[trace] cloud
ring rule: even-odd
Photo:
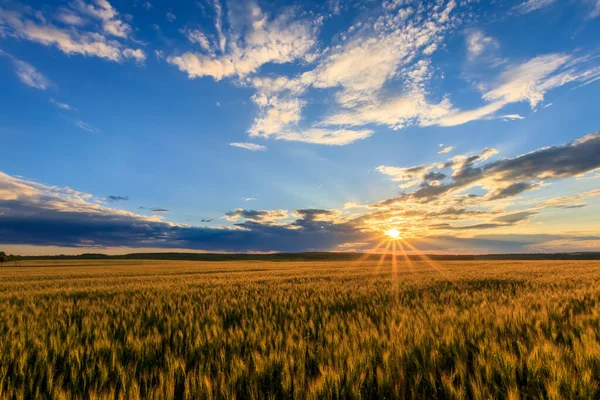
[[[166,15],[166,19],[167,18],[169,22],[173,23],[176,19],[176,15],[172,13],[168,12]]]
[[[448,146],[438,151],[438,154],[446,154],[450,152],[454,149],[454,146]]]
[[[139,206],[138,209],[141,210],[145,210],[149,211],[153,213],[159,213],[157,214],[165,213],[169,213],[170,211],[169,209],[161,208],[155,208],[151,207]]]
[[[14,59],[13,62],[15,68],[15,72],[20,80],[25,84],[31,87],[42,90],[46,90],[50,84],[49,80],[41,73],[34,67],[30,64],[26,62],[19,60]]]
[[[265,146],[252,143],[245,143],[236,142],[228,144],[231,146],[241,148],[252,151],[263,151],[267,150],[267,147]]]
[[[129,48],[116,39],[127,39],[131,31],[131,27],[119,19],[117,11],[105,0],[97,0],[92,4],[79,0],[72,3],[73,8],[69,15],[76,15],[72,12],[89,17],[99,22],[103,33],[93,30],[86,31],[82,30],[83,22],[78,24],[74,18],[65,22],[65,13],[58,21],[69,26],[63,28],[50,23],[41,13],[26,7],[12,10],[0,9],[0,28],[6,31],[10,36],[30,41],[47,46],[54,46],[67,55],[77,54],[87,56],[93,56],[117,62],[133,54],[138,55],[135,60],[139,60],[139,51]],[[94,28],[96,24],[91,24],[90,28]],[[115,38],[108,38],[105,34]]]
[[[74,120],[74,125],[78,127],[83,130],[90,132],[99,132],[99,130],[93,126],[80,120],[76,120],[75,122]]]
[[[481,97],[488,103],[482,107],[466,111],[461,111],[454,109],[449,109],[447,114],[433,121],[432,125],[451,126],[460,125],[472,121],[489,117],[509,104],[513,103],[528,102],[533,109],[544,100],[545,93],[553,89],[575,81],[588,81],[600,76],[600,67],[594,66],[584,66],[590,59],[586,57],[576,57],[564,54],[554,53],[535,57],[523,63],[507,67],[494,84]],[[512,117],[521,118],[520,116],[509,115],[503,117]]]
[[[197,78],[207,76],[220,80],[226,77],[242,77],[255,72],[262,66],[269,63],[280,64],[287,63],[303,56],[314,46],[316,31],[308,22],[293,20],[291,13],[285,13],[271,20],[257,5],[248,4],[237,12],[230,10],[230,24],[233,30],[228,33],[229,41],[224,35],[220,37],[219,42],[216,47],[220,48],[222,54],[218,55],[187,52],[177,56],[171,56],[166,59],[169,63],[176,66],[182,71],[187,73],[189,78]],[[218,21],[220,18],[220,3],[215,2],[215,8],[218,12]],[[225,43],[229,43],[229,47],[225,49]],[[218,25],[219,33],[222,26]]]
[[[110,195],[106,197],[106,200],[109,202],[128,201],[130,197],[126,196],[120,196]]]
[[[589,19],[593,19],[599,16],[600,16],[600,0],[589,0],[588,2],[590,3],[592,7],[593,7],[591,11],[588,15],[587,18]]]
[[[302,142],[315,144],[339,146],[342,145],[347,145],[358,140],[364,139],[372,135],[374,131],[367,129],[359,130],[337,129],[327,129],[313,128],[311,129],[292,131],[284,131],[271,135],[275,138],[280,140]]]
[[[487,49],[494,48],[498,48],[499,46],[498,42],[494,39],[490,37],[485,35],[482,31],[477,30],[473,30],[468,33],[467,38],[467,46],[469,57],[470,59],[474,59],[483,54]]]
[[[168,62],[185,72],[189,78],[210,77],[216,80],[230,78],[237,84],[255,90],[251,98],[257,109],[257,114],[248,130],[248,136],[329,145],[343,145],[367,138],[373,134],[372,125],[382,125],[397,130],[412,126],[455,126],[478,120],[499,119],[508,120],[523,119],[521,114],[498,114],[509,104],[527,102],[535,109],[543,100],[547,92],[572,82],[589,83],[600,77],[600,71],[594,57],[555,53],[538,56],[528,60],[513,62],[493,60],[495,76],[476,76],[470,81],[482,92],[480,105],[472,109],[460,109],[451,102],[451,93],[430,93],[431,81],[443,75],[433,64],[433,56],[444,44],[446,38],[471,18],[473,10],[470,2],[457,2],[453,0],[368,3],[349,28],[334,35],[333,45],[321,48],[316,39],[325,17],[316,17],[312,22],[299,11],[296,17],[288,10],[273,18],[251,3],[230,3],[226,15],[227,29],[223,30],[223,6],[216,0],[212,2],[217,37],[195,30],[185,31],[191,41],[199,44],[203,52],[188,51],[168,57]],[[497,40],[478,30],[468,30],[466,36],[470,58],[485,57],[487,53],[500,46]],[[288,75],[264,74],[264,65],[289,63],[297,61],[297,73]],[[312,107],[309,120],[302,114],[315,97],[325,92],[328,100],[319,106],[316,117]],[[495,72],[502,64],[505,68],[499,73]]]
[[[0,49],[0,56],[6,57],[11,60],[15,73],[21,82],[36,89],[42,90],[46,90],[51,84],[48,78],[47,78],[32,65],[16,58],[10,54]]]
[[[548,6],[554,4],[557,0],[527,0],[517,5],[512,10],[518,14],[526,14]]]
[[[127,57],[128,58],[132,58],[139,64],[143,64],[146,59],[146,56],[142,49],[137,49],[136,50],[130,49],[124,49],[123,52],[123,56]]]
[[[107,34],[121,38],[127,38],[132,30],[131,26],[121,20],[118,16],[119,14],[107,0],[96,0],[92,3],[86,3],[82,0],[74,0],[72,3],[75,9],[84,14],[101,21],[103,31]]]
[[[242,198],[242,200],[247,201],[254,201],[258,199],[251,197],[244,197],[246,198]]]
[[[225,213],[224,218],[232,222],[236,222],[242,219],[253,222],[268,223],[274,223],[289,218],[287,211],[283,210],[247,210],[240,208],[236,209]]]
[[[213,50],[211,44],[207,36],[201,31],[197,29],[193,30],[189,30],[183,31],[186,36],[191,43],[195,43],[199,45],[203,50],[212,54]]]
[[[63,103],[57,101],[53,98],[50,98],[50,103],[51,103],[60,108],[68,111],[74,110],[69,104]]]
[[[385,166],[381,166],[376,169],[383,174],[390,176],[396,181],[421,185],[404,199],[419,199],[423,201],[432,201],[477,186],[488,190],[486,201],[492,201],[507,198],[539,187],[544,181],[577,176],[600,168],[600,158],[596,156],[600,150],[600,133],[594,133],[560,146],[547,147],[513,158],[507,158],[479,165],[498,152],[488,148],[478,155],[453,157],[449,162],[404,168]],[[436,170],[452,169],[451,183],[432,185],[426,180],[426,174]]]
[[[58,21],[62,23],[67,25],[82,26],[86,25],[88,22],[86,19],[74,13],[73,11],[66,8],[61,8],[58,12],[55,17]]]

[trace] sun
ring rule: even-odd
[[[385,232],[386,235],[392,239],[399,239],[400,237],[400,232],[395,228],[393,228],[386,231]]]

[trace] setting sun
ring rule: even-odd
[[[400,238],[400,232],[395,228],[393,228],[387,231],[384,233],[392,239],[396,239]]]

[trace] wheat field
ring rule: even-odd
[[[163,399],[354,399],[371,398],[526,399],[600,398],[600,261],[491,261],[415,262],[372,259],[360,262],[247,262],[89,261],[24,262],[22,268],[4,267],[0,270],[0,399],[58,398]]]

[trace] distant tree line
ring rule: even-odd
[[[22,261],[25,257],[18,255],[11,255],[13,254],[7,255],[4,251],[0,251],[0,267],[2,267],[4,263],[13,262],[15,267],[16,266],[20,266]]]

